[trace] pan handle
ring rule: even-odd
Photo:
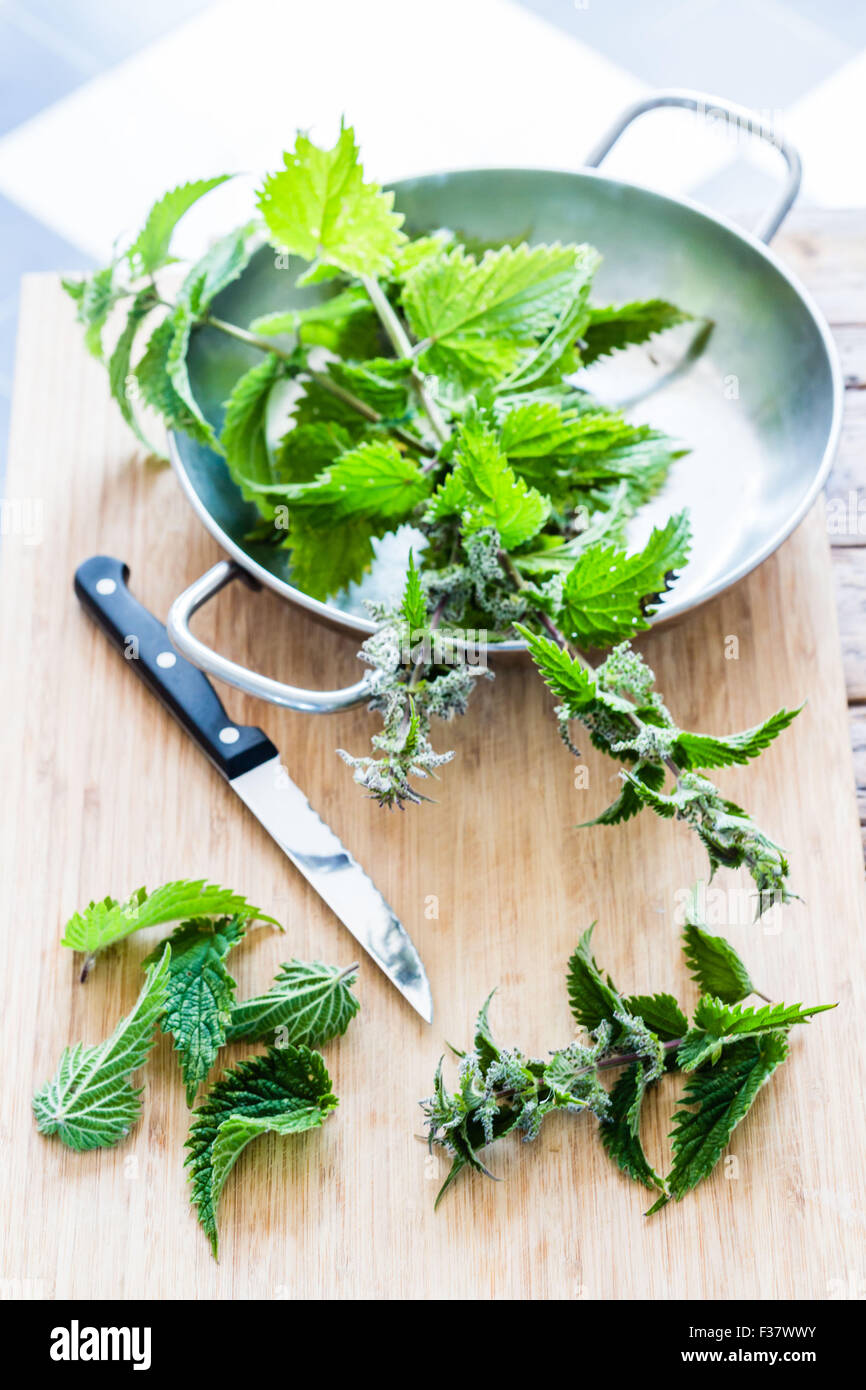
[[[590,167],[598,167],[627,128],[639,117],[652,110],[668,107],[684,108],[715,119],[721,114],[727,122],[762,139],[777,149],[787,165],[787,174],[784,185],[773,206],[762,215],[754,230],[754,235],[766,244],[770,242],[782,223],[796,198],[801,183],[802,167],[799,153],[771,125],[749,109],[721,99],[696,92],[675,89],[661,91],[630,104],[591,150],[584,163]]]
[[[170,641],[186,659],[209,675],[238,689],[244,693],[290,709],[307,713],[334,713],[355,707],[370,699],[372,693],[366,678],[342,689],[327,691],[314,691],[288,685],[250,670],[215,652],[193,635],[190,629],[190,621],[195,612],[235,579],[242,578],[249,583],[249,578],[237,564],[224,560],[217,563],[183,592],[171,605],[166,625]]]

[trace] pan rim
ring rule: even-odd
[[[660,627],[698,609],[736,585],[771,556],[804,520],[825,484],[837,450],[842,424],[844,385],[837,349],[826,319],[809,291],[768,245],[723,214],[710,210],[687,196],[666,194],[637,181],[613,178],[598,169],[586,167],[572,170],[554,168],[488,165],[484,167],[435,170],[397,180],[385,186],[398,194],[401,187],[422,181],[496,174],[510,174],[533,177],[590,178],[620,189],[633,190],[676,207],[684,207],[698,217],[725,230],[757,252],[786,281],[809,313],[824,347],[832,384],[832,417],[821,459],[810,486],[787,520],[749,557],[693,598],[677,602],[675,587],[669,600],[649,620],[651,629]],[[361,636],[370,636],[377,624],[305,594],[258,563],[223,530],[202,501],[190,479],[179,452],[175,431],[168,431],[169,459],[185,496],[205,528],[229,556],[256,581],[330,625]],[[494,655],[526,651],[526,643],[520,638],[478,645]]]

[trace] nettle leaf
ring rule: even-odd
[[[430,493],[431,483],[415,460],[403,455],[391,441],[376,440],[363,443],[343,455],[323,474],[310,484],[260,485],[260,489],[286,502],[293,511],[302,512],[312,526],[322,526],[345,520],[378,520],[393,526],[407,519],[415,508]]]
[[[155,1027],[165,1005],[171,950],[167,944],[156,962],[150,966],[144,986],[132,1011],[120,1020],[111,1036],[100,1044],[89,1046],[80,1043],[63,1051],[56,1076],[34,1095],[33,1108],[38,1129],[44,1134],[55,1135],[70,1148],[79,1151],[112,1146],[124,1138],[140,1117],[142,1088],[134,1089],[129,1080],[129,1075],[143,1065],[152,1047]]]
[[[409,411],[412,367],[410,360],[375,357],[359,364],[335,361],[329,364],[329,374],[338,384],[366,403],[387,419],[400,419]]]
[[[204,179],[179,185],[162,196],[152,207],[142,229],[126,253],[131,269],[136,276],[150,275],[170,261],[169,253],[172,235],[180,219],[202,196],[232,177],[231,175],[221,175],[208,179]]]
[[[715,1066],[691,1075],[674,1120],[674,1128],[671,1134],[674,1157],[672,1168],[666,1179],[667,1190],[650,1209],[649,1214],[658,1210],[671,1198],[679,1200],[712,1172],[737,1125],[743,1120],[753,1104],[760,1089],[787,1055],[788,1047],[785,1033],[771,1032],[761,1037],[740,1041],[727,1048]]]
[[[200,411],[194,401],[192,408],[178,391],[173,376],[183,381],[186,375],[185,362],[185,349],[192,323],[191,312],[186,306],[180,305],[177,320],[173,314],[162,321],[150,337],[143,356],[134,371],[143,399],[162,416],[167,428],[181,430],[200,442],[210,446],[214,432],[206,421],[203,425]],[[184,388],[190,395],[187,378]]]
[[[600,258],[593,249],[585,246],[540,245],[532,247],[523,244],[486,253],[479,263],[459,248],[436,257],[426,257],[406,279],[402,302],[415,337],[430,344],[420,356],[423,368],[435,374],[453,375],[465,384],[503,377],[514,370],[569,306],[584,293]]]
[[[493,527],[498,533],[503,547],[508,550],[518,547],[538,532],[551,512],[549,500],[516,476],[499,446],[495,431],[476,417],[470,416],[462,423],[456,444],[456,467],[446,488],[455,501],[462,489],[463,530],[466,535],[486,527]],[[445,505],[444,489],[438,496],[439,512]]]
[[[656,1036],[664,1042],[671,1041],[684,1037],[688,1030],[688,1020],[674,997],[666,992],[652,995],[629,996],[624,1000],[627,1013],[641,1019]]]
[[[775,1004],[755,1008],[741,1005],[727,1006],[720,1000],[707,995],[701,998],[696,1008],[692,1026],[678,1052],[678,1064],[684,1072],[690,1072],[708,1061],[715,1063],[722,1054],[725,1046],[735,1039],[758,1036],[801,1023],[807,1023],[812,1015],[835,1008],[836,1005],[811,1006]]]
[[[666,774],[664,765],[639,759],[630,770],[630,778],[624,781],[619,796],[597,817],[590,821],[581,823],[581,828],[597,825],[614,825],[623,823],[632,818],[642,810],[645,804],[635,789],[636,782],[653,790],[660,791],[665,784]]]
[[[248,264],[260,241],[259,227],[257,221],[249,221],[214,241],[201,258],[191,266],[180,289],[179,300],[188,304],[196,317],[203,316],[216,296],[230,284],[238,279]]]
[[[758,726],[740,733],[720,737],[684,732],[680,732],[671,749],[671,755],[681,768],[692,770],[714,768],[735,765],[742,765],[759,756],[782,731],[789,726],[803,707],[792,710],[781,709]]]
[[[685,563],[691,545],[687,511],[672,516],[664,527],[654,529],[644,549],[632,555],[604,544],[591,547],[582,553],[565,579],[562,614],[566,635],[585,645],[607,647],[648,627],[647,614],[653,612],[661,595],[670,587],[671,578]]]
[[[76,318],[85,327],[84,338],[88,351],[98,360],[103,360],[102,332],[111,311],[126,292],[117,283],[116,275],[117,265],[113,263],[78,281],[63,281],[63,287],[77,303]]]
[[[645,1089],[642,1064],[636,1062],[623,1072],[610,1093],[610,1108],[607,1115],[600,1118],[599,1132],[604,1149],[621,1170],[634,1180],[649,1188],[665,1189],[663,1180],[650,1164],[644,1152],[635,1118],[639,1113]]]
[[[156,292],[148,285],[136,295],[128,311],[126,323],[118,338],[108,364],[109,384],[112,396],[119,407],[123,418],[149,452],[159,454],[160,450],[154,448],[141,429],[130,396],[129,387],[132,376],[131,358],[139,327],[158,302]]]
[[[148,894],[143,886],[122,902],[109,896],[99,902],[91,902],[83,913],[76,913],[67,921],[61,945],[91,955],[143,928],[204,916],[238,915],[246,920],[259,919],[278,926],[276,921],[248,902],[245,897],[202,880],[174,880]]]
[[[283,1049],[270,1048],[265,1055],[253,1057],[226,1071],[193,1114],[187,1148],[186,1166],[190,1169],[191,1197],[215,1258],[218,1252],[217,1205],[227,1177],[244,1147],[261,1133],[294,1134],[319,1126],[339,1102],[331,1092],[331,1082],[321,1055],[305,1047],[290,1046]]]
[[[314,424],[294,424],[279,441],[270,462],[270,470],[275,482],[299,483],[312,481],[352,447],[352,438],[340,424],[322,422]],[[259,494],[259,503],[265,500]]]
[[[351,275],[374,276],[385,274],[404,238],[400,230],[404,218],[393,211],[394,194],[373,183],[365,183],[352,127],[344,127],[333,150],[322,150],[303,135],[298,135],[294,149],[283,154],[285,169],[267,177],[257,201],[274,244],[313,263],[313,272],[320,265],[338,267]]]
[[[357,583],[369,569],[375,556],[373,540],[381,530],[364,519],[344,521],[319,527],[293,515],[288,543],[291,550],[291,583],[309,596],[323,600],[338,594],[352,583]]]
[[[569,959],[567,984],[570,1007],[575,1020],[589,1032],[594,1032],[604,1022],[611,1023],[624,1009],[624,1003],[609,978],[603,979],[591,951],[593,924],[581,936],[578,947]]]
[[[196,312],[183,300],[179,300],[166,322],[172,331],[164,357],[164,368],[185,423],[180,427],[218,452],[223,450],[210,423],[203,414],[194,397],[187,370],[187,353],[192,329],[196,321]]]
[[[551,639],[536,633],[517,623],[515,628],[526,642],[533,661],[549,688],[573,710],[592,704],[596,696],[596,686],[592,675],[580,661]]]
[[[410,550],[406,579],[400,607],[400,613],[410,634],[415,633],[426,628],[428,623],[427,604],[419,573],[415,564],[414,553]]]
[[[270,354],[239,378],[226,404],[226,413],[221,436],[228,471],[246,499],[257,503],[264,500],[260,491],[251,489],[250,484],[262,485],[276,481],[267,445],[266,426],[268,404],[273,386],[284,375],[285,364],[278,356]]]
[[[738,1003],[754,992],[754,986],[744,964],[737,953],[726,939],[712,935],[696,919],[696,908],[693,903],[683,933],[684,955],[691,974],[703,993],[711,995],[728,1004]]]
[[[342,970],[317,961],[305,962],[294,959],[281,966],[274,983],[267,992],[236,1003],[232,1009],[227,1038],[229,1042],[275,1040],[279,1033],[279,1046],[289,1044],[318,1047],[344,1033],[361,1006],[350,990],[357,978],[357,964]]]
[[[297,333],[304,335],[302,330],[323,327],[344,326],[351,317],[369,315],[371,310],[369,298],[361,287],[351,287],[326,299],[301,308],[277,311],[255,318],[250,325],[251,331],[262,336]]]
[[[175,929],[168,941],[171,951],[165,1010],[161,1031],[172,1034],[179,1057],[188,1105],[192,1104],[198,1086],[205,1079],[226,1039],[226,1030],[231,1018],[235,984],[225,965],[225,956],[245,935],[246,922],[238,916],[214,921],[204,918],[187,921]],[[146,966],[156,962],[164,948],[164,942],[142,962]]]
[[[581,359],[587,366],[599,357],[632,344],[642,343],[659,333],[677,324],[692,320],[692,315],[661,299],[652,299],[645,301],[635,301],[619,306],[591,307],[588,324],[582,333]]]

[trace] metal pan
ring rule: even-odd
[[[694,327],[677,328],[643,349],[632,349],[582,373],[581,382],[607,403],[631,408],[635,418],[663,428],[689,445],[659,497],[635,519],[633,539],[638,544],[654,522],[687,504],[692,515],[693,557],[653,621],[659,623],[679,617],[735,584],[769,556],[805,516],[826,479],[841,426],[842,379],[828,327],[810,297],[767,247],[797,195],[801,164],[795,151],[749,112],[713,98],[680,91],[659,93],[628,108],[590,155],[582,173],[512,169],[450,172],[396,183],[396,205],[412,234],[444,226],[478,240],[589,241],[605,256],[593,296],[598,303],[662,296],[713,322],[714,328],[700,353],[691,349]],[[235,577],[266,585],[315,617],[345,631],[366,635],[373,630],[362,600],[396,596],[412,536],[408,528],[384,541],[365,581],[324,604],[292,586],[289,553],[245,540],[258,516],[242,498],[218,455],[180,434],[170,440],[172,462],[183,489],[203,523],[232,559],[219,562],[176,600],[167,619],[171,639],[184,656],[216,678],[270,702],[309,712],[333,712],[362,702],[368,694],[364,680],[339,691],[305,691],[246,669],[206,647],[189,629],[196,610]],[[627,126],[645,112],[670,105],[723,118],[775,145],[787,167],[784,187],[753,235],[685,199],[669,197],[595,171]],[[273,251],[265,247],[217,302],[216,313],[243,325],[264,312],[305,303],[324,291],[315,286],[297,291],[292,272],[277,267]],[[195,335],[188,364],[194,394],[215,426],[221,423],[224,402],[238,374],[256,359],[256,351],[204,327]],[[522,651],[523,642],[510,641],[489,646],[495,654]]]

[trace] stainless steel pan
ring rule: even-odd
[[[644,349],[633,349],[582,373],[582,383],[606,402],[632,408],[636,419],[661,427],[687,443],[691,452],[676,464],[662,494],[635,520],[634,541],[678,507],[690,506],[694,536],[693,557],[654,620],[657,624],[681,616],[739,581],[772,553],[803,518],[826,479],[841,424],[842,380],[828,327],[810,297],[767,247],[797,195],[801,166],[796,152],[748,111],[690,92],[664,92],[632,105],[592,152],[582,173],[514,169],[463,171],[422,176],[395,184],[396,202],[412,234],[443,226],[479,240],[589,241],[605,256],[593,296],[598,303],[662,296],[715,324],[702,352],[692,351],[693,326],[675,329]],[[246,669],[206,647],[189,629],[193,613],[237,576],[263,584],[336,628],[365,635],[373,630],[362,600],[396,596],[412,536],[408,529],[383,541],[371,572],[363,582],[325,604],[292,587],[289,553],[245,540],[257,519],[215,453],[180,434],[171,439],[172,461],[182,487],[205,526],[231,558],[217,564],[176,599],[167,621],[171,639],[182,654],[211,675],[270,702],[309,712],[333,712],[360,703],[368,696],[364,680],[339,691],[307,691]],[[785,186],[753,235],[687,200],[600,175],[596,168],[629,124],[647,111],[672,105],[733,122],[775,145],[786,166]],[[273,251],[264,248],[238,282],[218,297],[216,313],[243,325],[264,312],[309,302],[320,289],[295,290],[293,273],[276,268]],[[205,328],[196,334],[190,354],[190,377],[196,398],[217,427],[236,376],[255,360],[256,351]],[[519,651],[524,644],[513,641],[491,645],[496,654]]]

